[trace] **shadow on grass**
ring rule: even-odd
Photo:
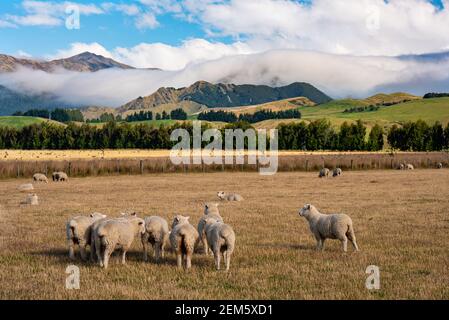
[[[315,246],[309,246],[298,244],[290,244],[280,243],[270,244],[258,243],[256,244],[250,244],[250,246],[258,247],[262,248],[281,249],[288,249],[299,250],[316,251]]]

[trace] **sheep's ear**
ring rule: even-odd
[[[209,207],[209,205],[207,204],[205,204],[205,208],[208,209]]]
[[[144,222],[140,221],[139,221],[138,225],[140,225],[140,226],[144,224]]]
[[[307,204],[307,209],[310,210],[311,208],[311,204]]]

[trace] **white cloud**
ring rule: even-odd
[[[140,9],[137,5],[133,4],[119,4],[110,2],[106,2],[101,5],[102,8],[107,11],[117,11],[129,16],[135,16],[139,14],[140,13]]]
[[[449,53],[438,60],[424,60],[415,58],[371,57],[357,57],[327,54],[296,50],[274,50],[266,53],[225,57],[217,60],[190,65],[184,69],[177,71],[122,70],[105,70],[94,73],[82,73],[61,71],[54,74],[23,69],[19,72],[0,75],[0,84],[12,88],[20,89],[32,93],[48,92],[60,97],[69,102],[96,105],[119,106],[137,97],[150,94],[162,86],[182,87],[187,86],[199,80],[206,80],[214,83],[219,82],[242,84],[250,83],[255,84],[284,85],[297,81],[309,82],[335,98],[351,96],[356,97],[363,97],[380,92],[406,91],[411,93],[422,94],[426,92],[442,90],[449,86]]]
[[[5,20],[0,19],[0,28],[16,28],[18,27],[14,24]]]
[[[50,60],[67,58],[85,52],[89,52],[109,58],[113,58],[112,54],[100,44],[95,42],[93,43],[72,43],[68,49],[58,50],[56,54],[50,55],[46,57]]]
[[[153,29],[160,25],[158,21],[157,21],[156,17],[153,13],[149,12],[145,12],[147,13],[140,14],[136,19],[135,24],[137,28],[142,30],[145,29]]]

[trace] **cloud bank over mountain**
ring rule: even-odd
[[[185,87],[199,80],[215,83],[253,84],[284,85],[297,81],[308,82],[334,98],[347,97],[362,97],[379,92],[405,91],[420,95],[426,92],[449,87],[449,54],[443,54],[427,57],[414,56],[402,57],[362,57],[343,55],[326,54],[299,50],[273,50],[265,53],[229,56],[215,60],[192,64],[181,70],[176,71],[130,70],[109,69],[91,73],[70,72],[61,70],[51,73],[20,68],[17,72],[0,75],[0,84],[9,88],[36,94],[44,92],[53,94],[68,102],[77,104],[107,106],[117,107],[139,96],[149,95],[161,87]]]

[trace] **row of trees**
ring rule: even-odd
[[[385,134],[392,148],[408,151],[439,151],[449,148],[449,125],[444,128],[439,122],[431,126],[422,121],[406,123],[403,127],[393,126],[386,134],[380,125],[375,125],[368,135],[366,126],[360,121],[350,124],[345,122],[336,130],[328,120],[318,120],[308,123],[304,122],[289,124],[283,124],[279,126],[279,150],[307,150],[312,151],[321,150],[360,151],[366,150],[373,151],[383,150],[384,146],[384,140]],[[119,123],[112,121],[100,128],[86,124],[80,125],[71,122],[66,126],[56,125],[48,123],[36,124],[17,129],[10,127],[0,127],[0,149],[98,149],[109,148],[113,149],[124,148],[168,149],[174,146],[175,142],[170,141],[170,134],[174,129],[183,128],[192,133],[193,128],[191,123],[175,124],[171,126],[162,126],[158,128],[147,124],[132,125],[128,123]],[[225,129],[247,129],[252,128],[248,122],[237,122],[229,124],[221,130],[223,139]],[[206,124],[202,123],[202,131],[211,127]]]
[[[426,99],[436,98],[449,97],[449,93],[428,93],[426,94],[425,94],[423,98]]]
[[[144,111],[136,112],[132,114],[127,116],[124,120],[121,115],[114,116],[112,113],[103,113],[99,118],[86,121],[88,123],[103,123],[113,121],[122,122],[120,121],[131,122],[135,122],[150,121],[155,119],[158,120],[186,120],[188,116],[186,112],[180,108],[171,111],[170,114],[165,111],[158,113],[154,116],[151,111]]]
[[[231,112],[221,111],[210,111],[199,114],[198,120],[209,121],[213,122],[216,121],[229,123],[244,122],[251,123],[255,123],[267,120],[274,119],[301,119],[301,113],[295,109],[285,110],[276,112],[271,110],[261,110],[251,114],[248,113],[237,115]]]
[[[39,117],[47,119],[51,119],[60,122],[64,123],[71,122],[84,122],[84,117],[80,110],[76,109],[55,109],[51,111],[43,109],[32,109],[25,112],[17,112],[12,115],[15,116],[20,116]]]
[[[344,113],[354,113],[371,112],[378,111],[380,108],[380,106],[370,105],[372,106],[366,106],[349,108],[344,110]]]

